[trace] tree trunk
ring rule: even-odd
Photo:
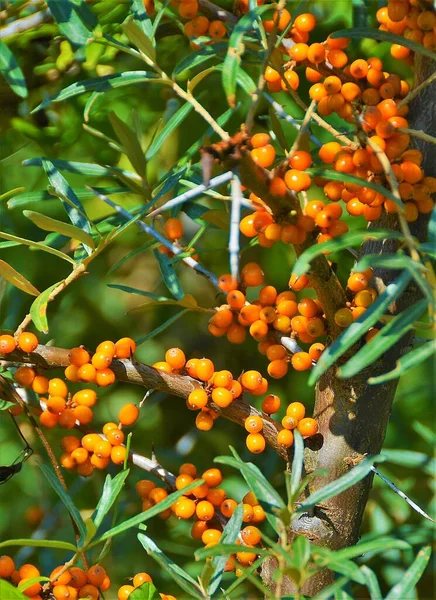
[[[332,367],[320,380],[317,385],[314,415],[319,421],[320,432],[323,439],[321,448],[317,451],[306,449],[305,468],[308,473],[316,469],[325,469],[329,475],[313,478],[308,492],[312,493],[344,474],[366,454],[377,454],[381,451],[396,389],[398,380],[375,386],[367,383],[368,378],[394,369],[396,360],[408,349],[413,334],[408,334],[378,361],[354,377],[341,380],[336,377],[337,366]],[[316,544],[335,550],[354,544],[358,541],[362,519],[372,482],[372,476],[368,476],[354,487],[316,507],[313,513],[300,516],[292,522],[291,537],[297,534],[304,535]],[[436,82],[432,83],[412,101],[408,118],[411,129],[422,130],[431,135],[436,136]],[[300,591],[311,598],[333,581],[333,573],[325,569],[308,580]],[[424,153],[424,167],[426,175],[435,175],[434,146],[414,137],[412,144]],[[361,255],[396,251],[395,241],[369,242],[362,247]],[[391,306],[392,313],[405,309],[419,298],[420,291],[413,283],[401,297],[397,306]],[[416,57],[417,86],[434,72],[434,66],[428,58]],[[380,291],[398,276],[398,272],[375,270],[376,287]],[[277,566],[274,560],[266,560],[262,570],[262,579],[271,589],[275,587],[273,576]],[[422,215],[411,227],[412,233],[422,241],[426,238],[428,217]],[[398,228],[396,216],[384,214],[377,227]],[[286,577],[282,589],[282,595],[295,593],[295,584]],[[342,357],[341,364],[354,352],[350,351],[349,355]]]

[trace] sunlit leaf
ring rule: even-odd
[[[13,91],[22,98],[26,98],[28,95],[26,84],[23,73],[10,49],[0,40],[0,71]]]
[[[61,252],[42,243],[29,240],[0,231],[0,238],[4,239],[31,247],[54,255],[73,264],[75,266],[76,264],[74,260],[70,257],[62,252]]]
[[[75,545],[71,543],[59,540],[48,540],[32,538],[19,538],[17,539],[10,539],[0,542],[0,548],[11,547],[9,546],[30,547],[37,547],[58,549],[68,551],[75,553],[76,549]],[[0,598],[4,598],[1,595],[0,593]],[[0,579],[0,583],[4,580]]]
[[[243,508],[241,503],[236,508],[233,514],[225,526],[220,539],[220,544],[235,544],[241,529],[243,513]],[[210,577],[210,581],[207,590],[208,594],[211,596],[218,590],[224,570],[225,565],[228,559],[228,555],[214,557],[211,564],[212,568],[212,572]]]
[[[146,153],[146,159],[149,160],[158,152],[164,142],[171,134],[184,120],[192,110],[193,108],[192,104],[186,103],[177,110],[171,117],[159,133],[154,139]]]
[[[119,472],[113,479],[108,473],[104,484],[102,494],[98,503],[93,520],[96,530],[100,526],[105,516],[109,512],[124,486],[125,481],[129,473],[129,469]]]
[[[11,209],[37,202],[46,201],[56,201],[56,198],[52,194],[42,189],[41,191],[20,193],[12,197],[7,203],[8,208]],[[129,189],[125,187],[115,187],[97,188],[96,186],[95,190],[108,196],[114,194],[127,193],[131,193]],[[92,198],[95,196],[89,189],[83,188],[75,188],[76,196],[81,200]],[[111,172],[109,176],[113,176]]]
[[[60,32],[74,45],[78,46],[86,44],[88,40],[92,37],[92,30],[98,25],[98,21],[84,0],[47,0],[48,7],[59,27]]]
[[[138,25],[131,16],[122,26],[123,31],[131,42],[146,56],[154,62],[155,62],[156,58],[155,50],[152,39],[147,34],[145,30]]]
[[[153,26],[150,18],[146,10],[144,0],[130,0],[131,11],[133,15],[135,23],[139,26],[147,37],[154,43],[153,34]]]
[[[227,48],[227,44],[224,42],[219,42],[200,48],[198,51],[191,53],[175,66],[173,73],[173,77],[180,75],[213,58],[217,58],[221,52],[223,55]]]
[[[147,582],[134,589],[129,595],[130,600],[160,600],[161,596],[158,591],[152,583]]]
[[[137,135],[132,129],[113,112],[109,112],[109,120],[115,132],[123,147],[125,152],[133,167],[140,177],[144,177],[146,172],[147,165],[141,145]]]
[[[60,233],[60,234],[70,238],[75,239],[94,249],[95,245],[93,238],[85,231],[73,225],[59,221],[40,213],[24,209],[23,214],[41,229],[48,231]]]
[[[40,293],[35,286],[34,286],[21,274],[17,271],[10,265],[6,262],[0,259],[0,276],[13,285],[19,289],[31,295],[37,296]]]
[[[47,308],[51,293],[57,287],[62,283],[62,281],[54,284],[48,288],[37,297],[32,304],[30,308],[30,315],[35,326],[38,330],[44,333],[47,333],[49,329],[48,325],[47,316]]]
[[[417,556],[412,564],[401,579],[389,592],[385,598],[385,600],[403,600],[408,597],[408,596],[420,579],[426,568],[431,556],[431,546],[423,547],[418,553]]]

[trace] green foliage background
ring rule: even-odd
[[[23,69],[29,88],[29,97],[23,100],[14,95],[2,79],[0,89],[4,105],[0,118],[3,134],[1,146],[2,194],[19,187],[27,192],[47,189],[47,179],[41,167],[22,167],[23,160],[40,156],[132,168],[125,157],[82,128],[82,113],[87,96],[54,105],[31,116],[30,109],[47,97],[70,84],[93,76],[141,68],[135,59],[95,44],[77,52],[59,36],[55,23],[46,23],[37,30],[10,37],[7,41]],[[153,253],[139,254],[109,275],[108,270],[127,253],[147,241],[147,237],[133,226],[90,265],[89,274],[76,282],[49,307],[50,334],[39,339],[65,348],[83,344],[92,349],[102,340],[123,337],[141,338],[179,311],[174,306],[132,311],[144,299],[107,287],[113,283],[166,294]],[[271,449],[254,458],[245,450],[245,433],[233,423],[219,419],[211,433],[198,432],[194,425],[195,413],[187,411],[182,400],[155,391],[148,399],[133,433],[132,448],[149,457],[153,443],[160,462],[172,472],[184,461],[194,462],[200,471],[211,466],[216,455],[228,453],[229,443],[236,447],[244,459],[253,460],[277,489],[284,491],[283,463]],[[427,363],[408,372],[400,381],[385,446],[395,452],[379,469],[429,512],[434,488],[434,463],[429,458],[434,440],[421,425],[429,427],[434,415],[432,400],[432,364]],[[36,452],[18,475],[0,489],[0,539],[29,536],[32,528],[21,515],[37,504],[44,508],[43,536],[71,540],[71,526],[65,511],[47,487],[37,465],[47,459],[29,427],[25,432]],[[166,348],[180,345],[188,356],[209,356],[219,368],[229,368],[234,374],[251,367],[266,373],[266,362],[250,338],[240,347],[210,336],[207,331],[207,315],[188,313],[162,334],[138,348],[137,359],[150,364],[163,358]],[[114,138],[108,119],[109,110],[132,125],[132,111],[136,111],[141,125],[143,148],[150,142],[159,119],[167,119],[181,104],[169,89],[147,84],[113,91],[99,98],[94,106],[89,125]],[[376,478],[365,516],[363,535],[391,533],[420,546],[431,540],[431,526]],[[119,586],[137,571],[150,571],[161,591],[170,593],[176,588],[146,555],[131,532],[117,538],[103,564]],[[2,256],[42,291],[68,274],[68,267],[55,257],[19,246],[2,250]],[[163,550],[195,576],[201,567],[190,558],[198,544],[189,537],[190,524],[172,519],[165,522],[154,518],[148,532]],[[157,181],[206,130],[201,118],[192,111],[182,125],[169,137],[149,167],[151,184]],[[322,16],[317,34],[320,40],[330,31],[367,19],[377,3],[319,1],[310,3],[312,10]],[[279,244],[270,249],[244,248],[243,261],[258,260],[264,266],[267,282],[285,290],[294,257],[291,251]],[[211,228],[196,246],[206,267],[218,274],[228,271],[227,232]],[[145,389],[120,384],[99,392],[97,423],[115,420],[119,406],[128,401],[140,402]],[[1,328],[14,330],[29,309],[29,296],[1,281]],[[310,414],[315,392],[306,385],[306,375],[291,370],[285,379],[272,383],[270,391],[281,396],[285,404],[297,400],[304,402]],[[399,580],[412,558],[412,552],[392,551],[368,563],[378,574],[384,590]],[[97,473],[87,481],[66,473],[66,480],[80,510],[92,512],[101,490],[105,473]],[[21,207],[9,210],[4,199],[0,204],[1,230],[39,241],[43,233],[22,215]],[[177,269],[185,292],[193,294],[201,306],[212,307],[220,302],[210,284],[181,264]],[[157,46],[160,65],[169,73],[190,51],[188,40],[180,34],[161,38]],[[196,94],[213,116],[220,116],[227,108],[218,73],[198,85]],[[99,1],[93,8],[105,30],[115,34],[128,11],[127,2]],[[0,428],[0,464],[9,464],[21,450],[21,442],[10,420],[3,413]],[[65,557],[55,551],[21,549],[16,554],[25,562],[37,561],[45,575]],[[140,502],[134,490],[135,481],[148,475],[133,468],[120,506],[126,516],[140,512]],[[388,69],[392,67],[387,45],[366,41],[355,46],[356,52],[381,55]],[[59,200],[53,199],[27,207],[64,221],[65,215]],[[63,173],[73,187],[114,185],[113,180],[90,179]],[[248,488],[228,469],[225,488],[239,500]],[[96,220],[110,213],[107,206],[95,199],[84,203],[90,219]],[[233,132],[245,115],[250,101],[241,93],[240,104],[226,128]],[[431,580],[429,574],[419,583],[423,598],[431,596]],[[136,205],[139,199],[126,195],[113,197],[126,208]],[[279,100],[296,116],[302,116],[283,93]],[[257,118],[256,127],[262,129],[268,109],[264,105]],[[343,255],[339,269],[345,271],[351,266],[351,256]],[[196,233],[191,221],[186,221],[186,241]],[[48,435],[56,449],[60,433],[51,431]],[[215,203],[203,197],[200,202],[213,207]],[[243,594],[257,595],[247,588]],[[286,135],[296,135],[290,127]]]

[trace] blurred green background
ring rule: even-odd
[[[21,161],[38,156],[132,168],[124,156],[82,128],[82,113],[87,96],[51,106],[31,116],[30,110],[46,97],[78,80],[105,74],[142,68],[133,58],[93,44],[84,52],[75,50],[58,36],[57,26],[49,23],[7,40],[24,71],[30,91],[29,99],[19,100],[1,80],[0,84],[3,106],[0,121],[3,132],[0,158],[2,194],[21,187],[15,194],[47,189],[47,179],[41,167],[23,167]],[[146,236],[133,226],[91,264],[88,275],[75,282],[49,306],[50,333],[40,341],[68,348],[82,343],[92,349],[102,340],[129,336],[140,339],[178,312],[178,307],[155,307],[131,312],[144,299],[112,288],[107,284],[120,284],[167,295],[154,255],[149,250],[134,257],[110,274],[109,269],[127,253],[148,241]],[[153,443],[160,462],[174,473],[182,462],[194,462],[200,471],[212,466],[215,455],[227,454],[229,445],[235,446],[244,459],[253,461],[279,490],[284,493],[283,463],[271,449],[254,458],[245,448],[245,433],[233,423],[219,419],[210,433],[197,432],[194,423],[196,413],[187,411],[182,400],[155,391],[149,398],[133,431],[132,449],[149,457]],[[429,513],[433,504],[434,462],[430,460],[432,439],[420,424],[430,427],[434,416],[432,363],[410,370],[400,381],[385,445],[387,449],[410,451],[399,456],[394,453],[380,469]],[[71,525],[64,509],[48,487],[37,465],[47,460],[30,427],[20,419],[24,434],[36,452],[17,476],[0,489],[0,539],[27,537],[35,530],[41,538],[72,539]],[[250,367],[266,373],[266,359],[258,353],[253,339],[237,347],[207,334],[207,315],[188,313],[158,336],[138,348],[137,359],[149,364],[162,359],[167,348],[180,345],[188,357],[207,355],[219,369],[229,368],[235,375]],[[150,142],[159,119],[167,120],[181,104],[169,89],[148,84],[112,91],[96,100],[88,125],[115,139],[107,114],[112,111],[131,125],[134,110],[141,125],[143,149]],[[420,547],[431,539],[432,527],[380,481],[376,479],[367,508],[362,535],[395,534]],[[117,587],[138,571],[150,571],[161,592],[176,593],[177,588],[144,552],[132,531],[117,538],[103,563]],[[28,278],[41,291],[68,275],[68,266],[51,255],[18,246],[2,249],[2,257]],[[333,30],[370,21],[379,2],[326,2],[310,2],[310,8],[320,19],[313,41],[323,40]],[[195,576],[202,569],[191,557],[198,544],[189,537],[190,524],[172,518],[166,522],[156,518],[149,524],[149,533],[163,550]],[[192,112],[149,164],[149,182],[153,186],[207,130],[200,117]],[[260,252],[243,241],[242,262],[257,260],[263,265],[268,283],[285,290],[294,258],[293,251],[281,244]],[[196,245],[203,264],[217,275],[228,271],[227,231],[211,228]],[[119,406],[129,401],[139,403],[145,391],[141,388],[119,384],[108,389],[100,389],[96,423],[116,419]],[[1,330],[14,330],[30,308],[30,297],[1,280]],[[399,580],[412,559],[412,552],[390,551],[367,563],[377,572],[384,591]],[[284,404],[297,400],[304,402],[310,414],[315,392],[306,385],[306,375],[291,370],[285,379],[271,382],[270,391],[281,396]],[[67,483],[78,507],[89,517],[101,492],[105,474],[96,472],[88,481],[66,473]],[[193,294],[201,306],[212,307],[224,301],[207,281],[179,263],[177,270],[185,292]],[[42,240],[44,233],[23,216],[21,207],[9,210],[4,199],[0,204],[1,229],[29,239]],[[186,37],[173,34],[158,41],[159,64],[169,73],[191,51]],[[199,84],[196,93],[214,117],[221,115],[227,108],[218,72]],[[9,464],[20,453],[22,443],[8,416],[0,414],[0,464]],[[99,2],[93,8],[105,30],[115,34],[128,11],[127,2]],[[355,55],[382,56],[386,68],[411,79],[411,71],[394,64],[389,54],[389,45],[366,41],[353,45]],[[44,575],[66,557],[57,551],[25,549],[15,552],[20,562],[38,562]],[[133,485],[147,474],[133,468],[122,496],[121,509],[124,517],[138,513],[142,507]],[[55,198],[24,207],[64,220],[66,213]],[[248,489],[233,471],[225,469],[227,491],[239,501]],[[114,185],[113,179],[83,177],[63,173],[73,187]],[[100,219],[112,212],[98,199],[83,201],[90,219]],[[247,113],[249,99],[241,92],[238,107],[226,128],[233,132]],[[267,127],[268,105],[262,103],[254,125],[258,131]],[[276,98],[296,119],[303,116],[284,93]],[[115,195],[112,199],[126,207],[136,206],[141,198],[131,195]],[[421,598],[431,598],[431,577],[428,573],[419,585]],[[343,254],[339,258],[339,275],[350,269],[352,256]],[[199,226],[184,216],[187,243]],[[31,511],[38,505],[44,510],[42,524],[36,524]],[[240,597],[259,597],[254,588],[242,587]],[[202,196],[197,202],[217,208],[223,204]],[[259,68],[251,56],[245,68],[254,76]],[[48,433],[55,449],[62,433],[57,430]],[[284,124],[285,135],[292,141],[296,131]],[[197,154],[192,172],[198,175]],[[365,597],[365,592],[357,589],[355,597]],[[253,397],[253,403],[259,407],[262,400]],[[324,132],[313,129],[322,140]]]

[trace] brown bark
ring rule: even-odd
[[[376,386],[367,384],[368,378],[388,371],[394,368],[396,360],[406,351],[412,336],[407,334],[396,346],[374,364],[352,378],[341,380],[335,376],[337,365],[330,369],[318,382],[314,415],[319,420],[320,432],[323,437],[322,447],[316,452],[306,448],[305,465],[307,473],[317,469],[326,469],[329,474],[324,477],[316,477],[311,482],[309,492],[312,493],[344,474],[365,454],[376,454],[381,451],[398,380]],[[316,508],[313,515],[303,515],[292,523],[291,538],[297,534],[304,535],[316,544],[335,550],[354,544],[358,541],[363,514],[372,484],[372,475],[350,489]],[[426,87],[411,103],[409,117],[410,127],[436,136],[436,105],[434,101],[436,84]],[[307,581],[301,592],[310,597],[315,595],[333,581],[333,574],[325,569]],[[411,143],[424,153],[424,167],[426,175],[435,175],[436,166],[434,146],[415,138]],[[412,283],[395,306],[391,307],[393,313],[407,308],[419,297],[420,291]],[[368,242],[362,248],[360,255],[396,251],[396,242]],[[434,67],[429,60],[417,56],[417,85],[430,76]],[[398,275],[398,271],[375,270],[375,282],[380,291]],[[273,559],[265,562],[262,573],[263,582],[274,589],[273,574],[277,567]],[[425,240],[428,218],[422,216],[410,229],[421,241]],[[386,214],[377,226],[397,228],[397,219]],[[295,593],[295,585],[286,577],[282,590],[283,595]]]

